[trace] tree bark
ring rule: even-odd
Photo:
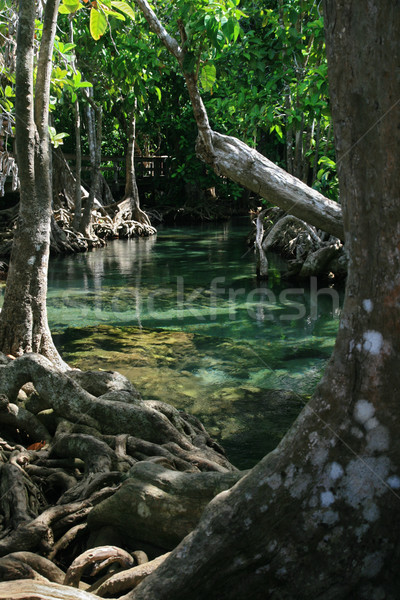
[[[48,124],[49,93],[53,46],[58,12],[59,0],[49,0],[46,4],[44,15],[43,32],[39,55],[35,89],[35,94],[33,88],[33,72],[35,17],[35,4],[27,0],[21,0],[17,45],[16,96],[16,144],[21,186],[18,225],[15,233],[5,296],[0,318],[0,347],[4,352],[19,355],[25,352],[40,352],[59,365],[65,367],[53,343],[47,321],[46,298],[52,197]]]
[[[350,259],[346,296],[335,349],[323,379],[314,396],[281,444],[230,490],[219,495],[208,505],[197,529],[185,538],[153,575],[128,596],[133,600],[241,599],[245,597],[276,600],[397,598],[400,583],[399,556],[400,412],[397,393],[400,388],[400,274],[398,186],[398,166],[400,159],[400,138],[392,133],[400,129],[399,80],[392,76],[400,59],[398,40],[400,8],[390,0],[371,0],[368,4],[345,0],[324,0],[330,84],[346,238]]]

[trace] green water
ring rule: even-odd
[[[66,360],[83,368],[117,369],[127,375],[137,386],[144,398],[161,399],[200,417],[210,432],[222,442],[233,462],[243,468],[250,466],[276,445],[298,413],[305,400],[294,399],[288,389],[304,396],[311,394],[331,353],[338,324],[340,300],[337,292],[329,289],[319,290],[315,279],[303,287],[290,286],[280,277],[284,265],[277,256],[270,255],[270,278],[268,284],[260,285],[255,278],[254,256],[245,243],[250,221],[243,219],[224,224],[161,229],[155,238],[114,241],[104,248],[88,254],[52,259],[50,264],[48,306],[50,324],[57,344]]]

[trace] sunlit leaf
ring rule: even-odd
[[[135,13],[131,6],[126,2],[117,0],[112,0],[111,5],[115,8],[116,8],[128,16],[133,20],[135,20]]]
[[[61,14],[69,14],[74,11],[69,10],[65,5],[60,5],[58,12]]]
[[[99,40],[100,38],[105,32],[107,28],[107,20],[104,14],[96,9],[92,8],[90,12],[90,31],[92,36],[95,40]]]
[[[82,5],[80,4],[79,0],[63,0],[63,4],[59,7],[59,12],[62,14],[68,14],[73,13],[81,9]]]
[[[68,52],[77,46],[75,45],[77,44],[70,43],[66,43],[63,48],[62,52],[64,53]]]
[[[216,80],[216,69],[215,65],[211,63],[206,63],[202,68],[200,74],[200,79],[201,85],[204,91],[207,92],[211,91],[214,84]]]
[[[107,17],[112,16],[120,20],[125,21],[125,16],[120,13],[121,12],[114,11],[107,7],[106,8],[103,4],[102,9]]]
[[[158,99],[161,103],[161,99],[162,95],[161,94],[161,90],[156,86],[155,85],[154,89],[158,97]]]

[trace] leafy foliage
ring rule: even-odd
[[[171,34],[178,37],[185,54],[184,70],[196,76],[214,129],[242,139],[294,174],[332,198],[338,198],[338,189],[331,123],[322,13],[318,3],[307,0],[158,0],[156,10]],[[182,75],[177,66],[149,29],[142,15],[131,2],[118,0],[61,0],[59,30],[55,46],[51,107],[56,131],[70,133],[61,139],[67,151],[74,152],[71,102],[85,102],[84,88],[93,86],[94,94],[104,111],[103,144],[107,156],[125,153],[129,115],[136,106],[138,152],[172,155],[171,171],[172,175],[171,196],[179,202],[186,183],[203,189],[216,186],[219,194],[234,198],[240,195],[240,187],[219,180],[198,161],[195,155],[196,130]],[[1,111],[12,113],[14,100],[12,70],[6,68],[3,61],[0,91]],[[6,38],[13,9],[11,0],[4,0],[10,13],[0,12],[0,32]],[[68,31],[72,25],[74,32],[74,44],[70,43]],[[37,37],[41,37],[41,23],[37,22]]]

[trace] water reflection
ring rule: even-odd
[[[289,389],[306,395],[312,392],[332,351],[340,312],[341,296],[335,289],[319,287],[316,277],[299,287],[286,284],[281,274],[284,264],[275,254],[269,257],[271,278],[261,285],[254,277],[254,259],[245,242],[249,221],[195,227],[161,229],[156,238],[114,241],[104,248],[88,254],[52,259],[49,272],[48,314],[53,331],[66,332],[55,337],[67,359],[85,368],[118,369],[128,375],[138,386],[144,397],[161,399],[198,415],[230,451],[237,465],[250,466],[276,443],[300,409],[299,401],[287,396]]]

